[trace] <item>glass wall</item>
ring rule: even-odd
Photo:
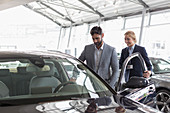
[[[45,18],[25,8],[23,11],[28,15],[22,15],[21,21],[16,18],[12,17],[12,13],[18,16],[22,13],[17,14],[17,9],[13,8],[9,10],[14,11],[10,13],[6,11],[0,12],[1,19],[0,24],[1,25],[0,30],[0,36],[1,40],[0,45],[0,50],[7,49],[44,49],[57,50],[68,53],[74,56],[79,57],[85,46],[86,45],[94,43],[91,38],[90,31],[93,26],[98,26],[99,24],[98,22],[89,24],[86,23],[82,25],[76,26],[72,26],[72,28],[62,28],[56,24]],[[169,30],[170,26],[170,10],[154,13],[149,13],[145,14],[143,32],[141,42],[141,46],[145,47],[147,51],[149,56],[166,57],[170,57],[170,42],[169,38],[170,34]],[[137,44],[139,43],[139,39],[141,26],[142,16],[138,14],[138,16],[127,17],[121,18],[123,17],[118,17],[117,19],[105,21],[100,21],[100,26],[102,27],[104,34],[104,39],[103,37],[104,42],[116,48],[117,53],[121,52],[122,48],[126,47],[126,44],[124,42],[124,33],[129,30],[135,31],[137,39]],[[19,8],[18,10],[22,10]]]
[[[169,35],[170,37],[170,33],[168,29],[170,28],[170,12],[166,11],[168,12],[161,13],[163,12],[152,14],[146,14],[144,20],[143,35],[142,33],[141,46],[145,47],[147,51],[149,56],[164,57],[169,57],[170,55],[170,46],[168,45],[170,41],[168,38]],[[124,42],[124,33],[129,30],[131,30],[135,32],[137,39],[137,44],[139,43],[139,39],[140,31],[141,26],[142,16],[132,16],[134,17],[122,18],[120,17],[117,19],[107,21],[103,22],[103,20],[100,25],[102,28],[104,32],[104,38],[103,38],[106,43],[116,48],[118,54],[119,53],[120,53],[122,48],[126,47],[126,45]],[[70,46],[66,48],[72,50],[71,51],[71,54],[77,57],[80,55],[83,50],[85,45],[93,43],[89,32],[92,27],[98,25],[98,23],[94,23],[92,24],[86,24],[79,26],[73,27],[70,39]],[[66,33],[69,33],[69,29],[68,32]],[[66,49],[65,48],[61,48],[64,49]],[[63,43],[65,42],[60,42]]]

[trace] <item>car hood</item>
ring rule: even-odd
[[[5,107],[7,106],[1,107],[0,106],[0,111],[3,113],[84,113],[87,108],[89,104],[86,102],[89,100],[85,99],[82,99],[78,100],[69,100],[61,101],[49,102],[36,104],[30,105],[15,106],[11,106]],[[101,111],[106,111],[107,109],[107,113],[114,113],[116,107],[120,106],[119,105],[113,102],[109,103],[109,105],[107,105],[99,106],[98,109],[104,109]]]
[[[86,111],[89,104],[86,102],[89,100],[84,99],[82,100],[71,100],[56,102],[47,103],[36,106],[36,109],[41,112],[46,112],[48,113],[48,111],[52,111],[58,113],[70,113],[68,112],[73,113],[71,112],[75,113],[73,112],[78,113],[84,113]],[[99,111],[99,109],[101,110],[102,108],[102,111],[106,111],[108,113],[112,113],[116,110],[114,109],[120,105],[117,104],[112,102],[109,104],[108,102],[108,105],[102,105],[101,107],[101,105],[97,107]],[[106,102],[105,104],[107,104]]]
[[[16,106],[0,107],[0,111],[3,113],[42,113],[85,113],[88,107],[89,108],[93,108],[92,102],[94,101],[93,99],[77,99],[75,100],[71,100],[59,101],[42,103],[29,105]],[[120,105],[124,106],[126,113],[144,113],[142,112],[149,113],[159,113],[159,111],[150,107],[131,100],[127,98],[119,96],[118,96],[114,98],[118,98],[115,100],[119,100],[118,104],[116,103],[115,102],[113,97],[109,99],[107,98],[100,98],[99,100],[95,99],[96,106],[97,108],[97,113],[103,112],[110,113],[118,113],[120,109],[119,103]],[[126,109],[127,108],[129,109]]]
[[[148,106],[138,103],[134,102],[133,104],[133,101],[128,99],[124,97],[123,96],[123,100],[120,96],[117,97],[117,99],[121,100],[121,102],[117,102],[120,104],[115,103],[114,99],[112,98],[108,99],[108,98],[104,100],[105,99],[101,98],[100,99],[95,101],[97,106],[97,113],[104,113],[102,112],[111,113],[118,113],[120,109],[119,108],[122,103],[123,105],[121,106],[124,106],[126,113],[144,113],[142,112],[149,113],[158,113],[160,112]],[[81,99],[79,100],[71,100],[56,102],[47,103],[41,104],[37,106],[36,107],[37,110],[43,113],[62,113],[91,113],[89,112],[85,112],[90,109],[87,108],[93,107],[93,105],[88,103],[92,100],[85,99]],[[131,104],[130,106],[128,105]],[[127,107],[128,109],[125,108]],[[94,111],[93,113],[95,113]]]
[[[165,73],[163,74],[154,74],[152,77],[152,79],[157,79],[155,80],[163,81],[170,82],[170,73]]]

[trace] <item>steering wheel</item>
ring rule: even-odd
[[[71,84],[76,84],[76,83],[72,81],[69,81],[62,83],[57,86],[54,91],[54,93],[56,93],[61,90],[64,86]]]

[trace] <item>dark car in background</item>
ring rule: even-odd
[[[118,113],[121,111],[128,113],[158,113],[159,111],[153,108],[138,102],[140,100],[154,92],[154,84],[143,84],[137,87],[130,89],[126,84],[126,90],[119,90],[118,92],[113,89],[98,75],[92,70],[79,60],[69,55],[60,52],[48,51],[29,51],[25,52],[17,51],[1,51],[0,54],[0,112],[5,113],[71,113],[88,113],[92,112],[96,113],[104,113],[102,112],[111,113]],[[131,80],[130,85],[134,85],[135,81]],[[144,81],[137,78],[136,77],[136,81]],[[119,89],[121,89],[119,85]]]
[[[160,111],[167,112],[167,113],[170,112],[170,62],[162,58],[160,58],[150,57],[151,62],[153,66],[153,73],[151,79],[151,80],[155,82],[156,90],[157,93],[156,98],[156,108],[160,110]]]

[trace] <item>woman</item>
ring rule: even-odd
[[[125,43],[126,43],[128,47],[127,47],[123,49],[122,48],[121,56],[119,62],[119,68],[121,68],[125,59],[133,53],[138,52],[141,54],[145,62],[147,67],[147,71],[142,72],[142,68],[140,64],[140,60],[136,57],[131,60],[128,64],[125,75],[125,79],[126,83],[128,81],[130,77],[135,76],[137,76],[142,77],[142,76],[147,78],[150,77],[152,69],[152,66],[149,59],[146,51],[145,48],[138,45],[137,46],[136,41],[137,43],[135,33],[132,31],[128,31],[124,34],[125,36]]]

